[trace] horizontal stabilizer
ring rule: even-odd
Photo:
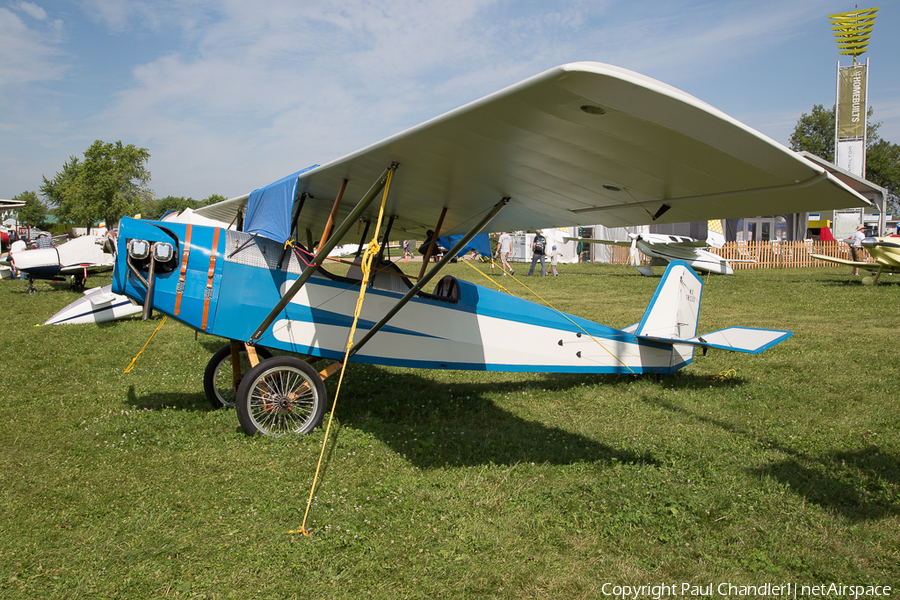
[[[688,339],[665,338],[650,336],[638,336],[644,339],[673,344],[686,344],[703,347],[715,348],[754,354],[758,354],[774,346],[792,336],[792,332],[788,331],[763,329],[743,327],[731,327]]]

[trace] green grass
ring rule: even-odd
[[[654,378],[429,371],[352,365],[348,368],[323,471],[309,515],[310,537],[287,533],[300,527],[324,432],[293,439],[247,438],[239,429],[234,411],[212,411],[202,392],[202,369],[222,342],[167,321],[129,375],[122,372],[161,320],[131,320],[98,326],[34,327],[78,296],[60,284],[37,283],[38,293],[29,297],[26,282],[0,282],[2,361],[0,376],[0,598],[599,598],[604,582],[620,585],[676,583],[900,585],[900,448],[897,391],[900,282],[866,288],[842,269],[745,270],[732,277],[705,277],[700,331],[735,325],[792,329],[794,337],[759,356],[711,351],[674,376]],[[562,277],[522,280],[559,309],[620,328],[638,321],[657,283],[624,266],[562,265]],[[447,272],[483,284],[488,281],[464,265],[452,265]],[[519,296],[531,296],[509,278],[497,279]],[[713,382],[708,377],[733,369],[731,378]],[[326,383],[333,396],[337,377]]]

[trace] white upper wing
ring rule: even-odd
[[[442,234],[460,234],[504,196],[512,199],[487,228],[492,231],[533,229],[543,227],[602,224],[611,227],[800,212],[869,205],[867,201],[822,168],[692,96],[640,74],[604,64],[583,62],[559,66],[349,155],[301,174],[297,192],[310,194],[301,212],[299,230],[309,227],[318,235],[328,216],[343,179],[349,180],[338,217],[345,216],[390,163],[398,162],[386,209],[388,215],[398,215],[392,232],[418,238],[434,227],[443,208],[447,208]],[[241,197],[195,211],[221,220],[247,200]],[[374,219],[378,206],[376,201],[366,215]]]

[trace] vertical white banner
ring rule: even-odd
[[[839,140],[837,146],[837,166],[861,178],[864,178],[865,152],[863,140]]]

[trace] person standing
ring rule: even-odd
[[[862,246],[862,242],[865,237],[865,225],[860,225],[854,233],[844,240],[850,245],[851,253],[851,257],[854,262],[862,262],[863,258]],[[852,273],[854,276],[859,275],[859,271],[858,267],[854,267]]]
[[[502,276],[507,276],[507,269],[510,275],[514,275],[514,272],[508,261],[509,254],[511,253],[511,246],[512,242],[511,237],[507,232],[501,232],[498,242],[497,251],[495,255],[499,255],[501,262],[501,267],[503,271]]]
[[[564,255],[557,250],[557,246],[553,245],[551,250],[550,257],[551,272],[554,277],[559,275],[557,268],[558,260]]]
[[[527,276],[529,277],[533,276],[536,263],[539,260],[541,264],[541,276],[546,278],[546,239],[542,234],[542,230],[537,230],[537,231],[532,244],[532,250],[533,254],[530,269]]]

